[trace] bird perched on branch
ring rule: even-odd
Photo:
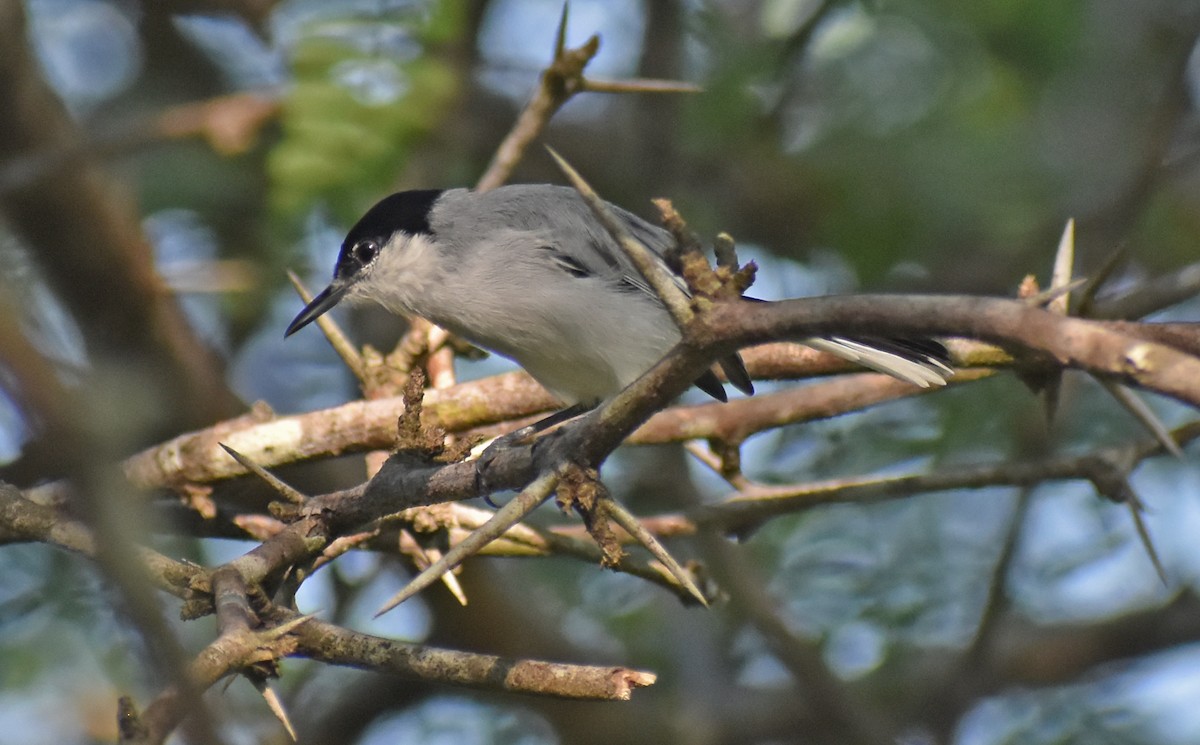
[[[681,335],[663,304],[575,189],[551,185],[509,185],[482,193],[464,189],[407,191],[388,196],[367,211],[346,236],[335,267],[333,281],[296,316],[285,333],[290,336],[345,299],[373,300],[395,314],[423,317],[479,346],[514,360],[568,407],[553,418],[556,422],[590,409],[619,392],[666,355]],[[805,343],[923,387],[943,384],[948,373],[945,349],[938,342],[835,337],[810,339]],[[671,233],[611,204],[618,221],[661,260],[674,241]],[[718,361],[729,382],[747,394],[754,390],[739,355]],[[713,397],[725,402],[727,394],[711,369],[694,383]]]

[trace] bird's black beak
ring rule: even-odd
[[[312,300],[292,321],[285,332],[285,338],[291,335],[334,307],[343,297],[349,288],[349,284],[342,284],[335,281]]]

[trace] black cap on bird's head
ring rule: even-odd
[[[379,253],[399,230],[411,235],[432,233],[429,222],[429,214],[443,190],[415,190],[393,194],[381,200],[365,213],[349,232],[343,242],[336,264],[332,283],[309,302],[288,326],[284,336],[289,336],[315,320],[340,302],[358,280],[362,278],[374,263]]]

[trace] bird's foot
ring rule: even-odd
[[[482,497],[486,504],[495,509],[500,507],[492,498],[491,493],[492,489],[488,479],[487,473],[493,461],[506,450],[524,445],[534,433],[529,431],[529,426],[504,435],[499,436],[479,444],[472,449],[470,457],[474,459],[475,465],[475,486],[477,491]]]

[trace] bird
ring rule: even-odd
[[[401,191],[384,198],[369,209],[347,233],[336,262],[332,282],[299,312],[286,329],[285,337],[294,334],[342,301],[371,301],[402,317],[420,316],[482,348],[515,361],[566,407],[542,422],[556,423],[593,408],[617,394],[660,360],[682,337],[667,309],[577,191],[569,187],[546,184],[514,184],[480,192],[462,188]],[[805,340],[807,344],[922,387],[944,384],[951,371],[945,347],[933,340],[830,336]],[[670,232],[612,204],[608,206],[617,219],[666,266],[665,254],[675,243]],[[717,361],[731,384],[748,395],[754,386],[738,354]],[[694,384],[720,402],[728,399],[719,378],[710,368]]]

